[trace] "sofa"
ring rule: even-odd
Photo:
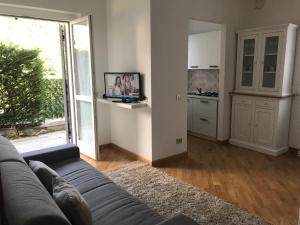
[[[0,212],[1,216],[0,220],[0,224],[5,225],[49,225],[64,224],[65,216],[38,178],[28,165],[29,160],[40,161],[44,163],[54,170],[69,183],[76,188],[87,203],[92,216],[93,225],[198,225],[194,221],[187,217],[182,215],[178,215],[172,218],[167,219],[152,210],[144,204],[138,199],[134,197],[117,185],[99,171],[80,158],[79,148],[74,145],[66,145],[27,153],[20,155],[12,144],[6,139],[0,136]]]

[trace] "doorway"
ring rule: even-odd
[[[0,134],[10,139],[17,149],[21,153],[57,146],[72,142],[70,118],[70,98],[68,89],[69,85],[67,77],[65,47],[65,42],[63,35],[66,31],[67,23],[54,21],[26,18],[7,16],[0,16],[0,46],[1,50],[0,75],[0,87],[1,91],[0,106]]]
[[[221,110],[223,105],[224,93],[225,47],[224,40],[226,32],[225,25],[195,20],[192,19],[188,21],[188,54],[187,101],[187,131],[188,135],[209,140],[216,141],[219,139],[222,122],[222,117]],[[189,140],[195,140],[191,138],[188,138],[188,146],[190,145]]]
[[[96,105],[94,78],[91,16],[82,17],[73,21],[66,22],[40,19],[6,16],[0,16],[0,24],[2,29],[0,35],[1,58],[0,65],[0,87],[1,91],[0,106],[0,134],[10,139],[21,153],[60,145],[68,143],[73,143],[78,145],[82,153],[94,159],[98,159],[96,125]]]

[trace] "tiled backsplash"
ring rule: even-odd
[[[207,91],[214,92],[219,92],[219,70],[189,70],[188,73],[188,91],[189,93],[193,92],[197,92],[197,88],[201,88],[203,92]]]

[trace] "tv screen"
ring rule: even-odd
[[[131,99],[136,99],[136,100],[140,99],[141,95],[140,80],[140,73],[106,73],[104,74],[105,80],[105,96],[108,98],[112,98]]]

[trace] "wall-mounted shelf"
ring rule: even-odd
[[[126,103],[118,102],[114,102],[111,100],[99,98],[98,97],[97,102],[105,104],[107,104],[119,107],[133,110],[134,109],[144,108],[148,106],[147,101],[142,101],[135,103]]]

